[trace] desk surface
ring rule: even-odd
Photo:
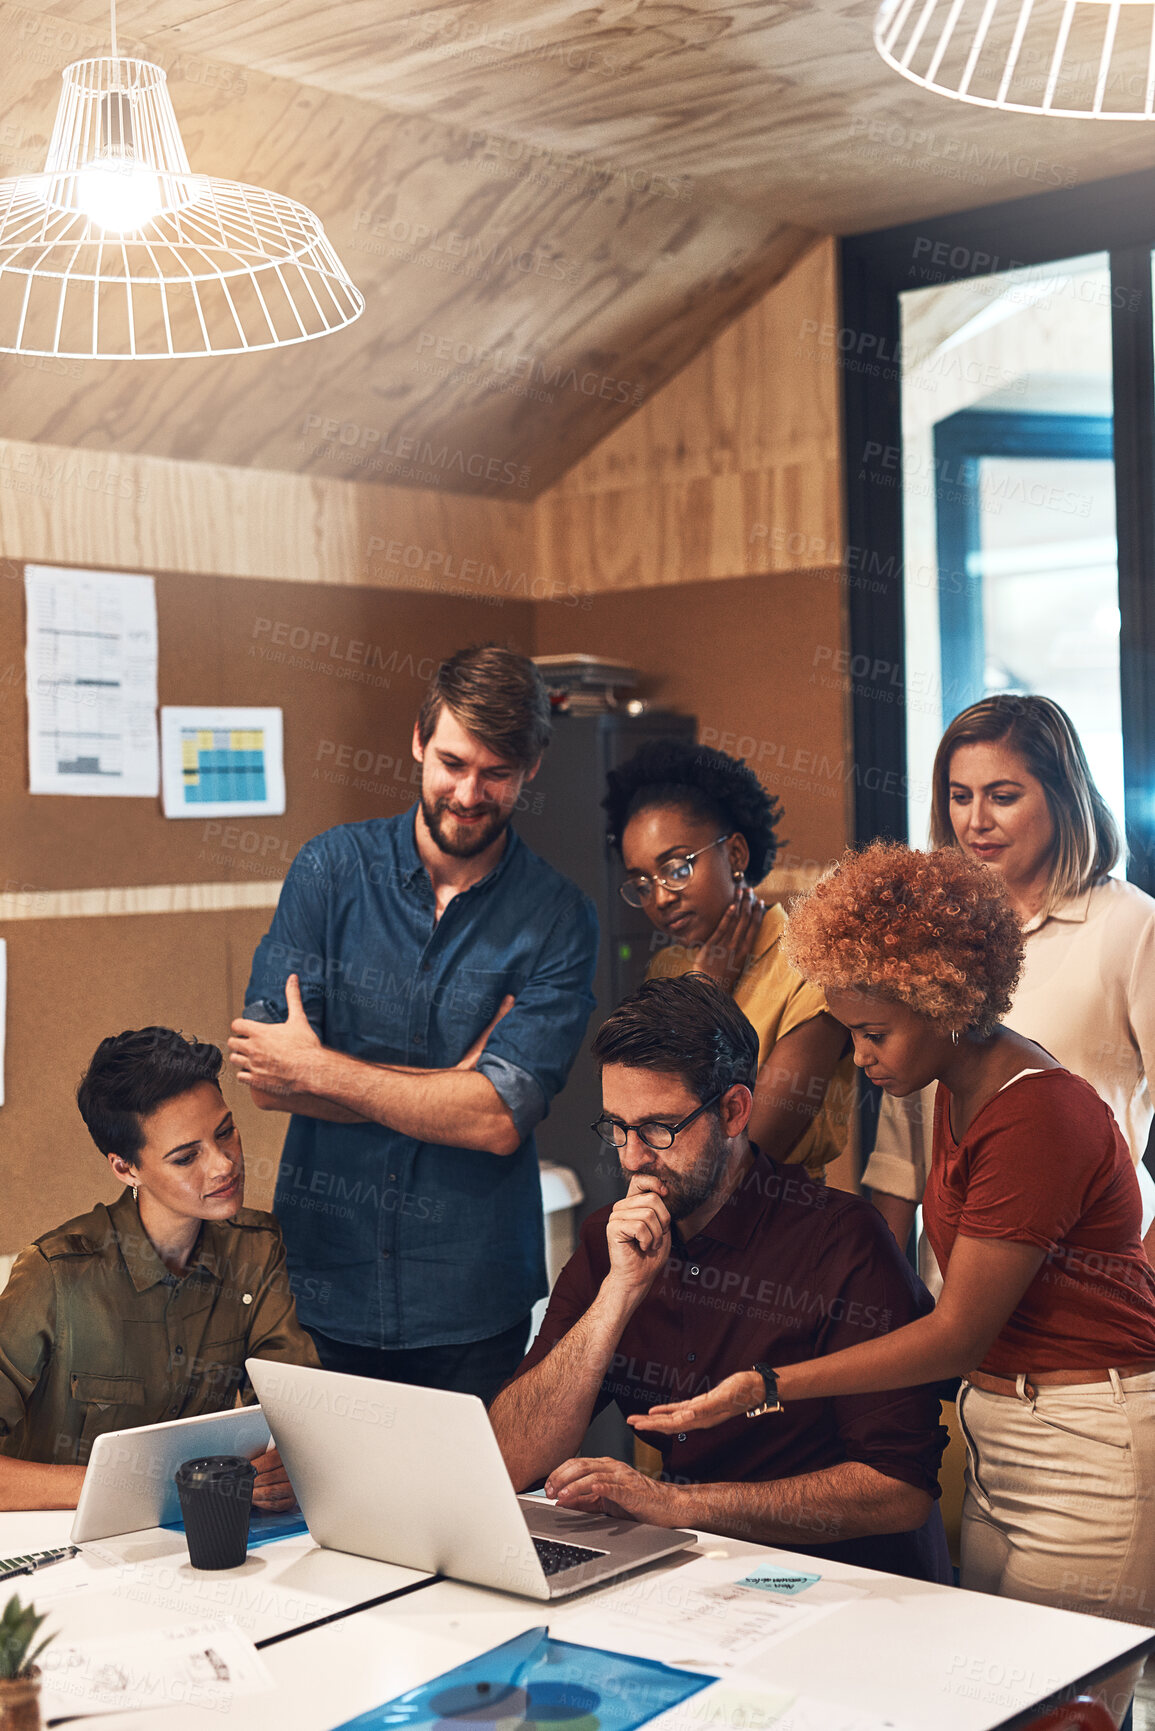
[[[4,1598],[12,1590],[50,1612],[50,1625],[76,1640],[111,1633],[124,1628],[157,1629],[231,1617],[254,1643],[278,1636],[429,1577],[418,1571],[322,1549],[306,1534],[254,1548],[239,1569],[212,1572],[192,1569],[183,1532],[153,1529],[84,1545],[82,1555],[0,1586]],[[73,1515],[54,1511],[36,1514],[0,1514],[0,1558],[67,1544]]]
[[[422,1579],[412,1571],[316,1548],[307,1537],[282,1540],[253,1553],[241,1569],[212,1575],[191,1570],[180,1534],[156,1531],[104,1542],[83,1557],[14,1583],[50,1612],[50,1624],[72,1639],[132,1628],[172,1627],[216,1617],[233,1617],[254,1640],[286,1635],[262,1653],[276,1688],[235,1702],[232,1718],[248,1731],[325,1731],[544,1621],[556,1636],[698,1667],[723,1679],[718,1689],[780,1690],[829,1702],[832,1726],[855,1713],[915,1731],[990,1731],[1059,1689],[1111,1665],[1148,1638],[1143,1628],[944,1588],[826,1562],[812,1565],[834,1602],[763,1646],[749,1641],[720,1662],[716,1643],[703,1634],[700,1593],[725,1588],[768,1559],[795,1572],[807,1564],[796,1555],[703,1535],[696,1552],[551,1607],[446,1580],[316,1628],[315,1621]],[[101,1716],[106,1731],[210,1731],[223,1715],[186,1706]],[[0,1556],[65,1542],[70,1515],[0,1515]],[[711,1722],[705,1693],[654,1724],[655,1731],[699,1731]],[[718,1624],[732,1637],[736,1607],[720,1606]]]

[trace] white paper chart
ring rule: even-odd
[[[160,781],[157,730],[157,620],[154,582],[152,577],[28,566],[25,575],[27,611],[26,676],[29,723],[29,775],[32,794],[156,797]]]

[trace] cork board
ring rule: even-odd
[[[120,1193],[89,1137],[75,1105],[75,1088],[99,1040],[109,1033],[156,1024],[171,1026],[224,1047],[230,1020],[242,1002],[252,953],[268,924],[270,910],[242,909],[207,913],[15,921],[6,926],[9,972],[7,1099],[0,1113],[0,1161],[4,1202],[0,1217],[0,1254],[13,1251],[64,1220]],[[223,1076],[224,1093],[237,1114],[246,1155],[248,1205],[268,1208],[286,1120],[254,1109],[243,1087]]]
[[[745,759],[784,807],[778,868],[807,876],[834,859],[847,844],[854,777],[869,767],[856,765],[849,747],[848,681],[836,671],[845,630],[843,583],[838,570],[822,570],[696,582],[594,594],[576,618],[543,604],[537,613],[537,654],[564,652],[577,647],[647,669],[642,693],[659,707],[697,715],[699,741]]]
[[[410,741],[415,712],[437,661],[469,642],[494,640],[531,651],[533,604],[511,601],[497,608],[465,598],[365,588],[163,574],[156,577],[160,649],[160,704],[275,705],[284,708],[287,809],[283,817],[165,820],[158,800],[32,796],[27,791],[27,721],[24,694],[24,608],[22,567],[5,561],[0,575],[0,889],[24,892],[148,884],[241,881],[283,877],[299,846],[312,835],[337,823],[395,814],[413,801]]]
[[[27,917],[0,924],[9,947],[7,1102],[0,1111],[0,1254],[17,1249],[34,1236],[117,1192],[74,1107],[76,1084],[99,1040],[108,1033],[161,1022],[222,1044],[240,1004],[253,952],[273,909],[38,919],[37,898],[55,891],[189,883],[266,884],[273,894],[302,842],[331,825],[399,813],[415,799],[410,740],[415,713],[435,662],[470,641],[495,640],[531,649],[532,606],[516,601],[497,607],[442,595],[165,574],[156,578],[160,639],[160,702],[277,705],[284,710],[288,807],[283,817],[165,820],[158,800],[37,796],[27,793],[23,569],[7,561],[0,570],[0,891],[17,894]],[[285,1119],[254,1111],[243,1090],[225,1080],[245,1141],[250,1206],[269,1206]]]

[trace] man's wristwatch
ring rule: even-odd
[[[764,1397],[762,1403],[746,1411],[747,1418],[754,1418],[770,1413],[774,1413],[784,1410],[778,1396],[777,1374],[772,1368],[758,1361],[752,1368],[762,1377],[764,1386]]]

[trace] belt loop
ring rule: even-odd
[[[1115,1406],[1126,1406],[1126,1394],[1123,1388],[1121,1378],[1117,1369],[1108,1369],[1108,1376],[1112,1386]]]
[[[1019,1373],[1016,1378],[1016,1393],[1019,1400],[1026,1404],[1034,1411],[1036,1391],[1032,1385],[1028,1385],[1027,1373]]]

